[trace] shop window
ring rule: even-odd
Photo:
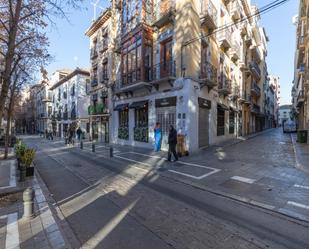
[[[128,109],[123,110],[119,111],[119,127],[128,127],[129,121],[129,113]]]
[[[225,125],[225,113],[224,109],[223,109],[219,107],[217,109],[217,136],[221,136],[224,135]]]
[[[232,110],[230,110],[229,113],[229,134],[234,134],[235,130],[235,112]]]
[[[148,127],[148,106],[146,106],[143,108],[135,109],[135,127]]]

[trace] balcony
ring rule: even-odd
[[[256,62],[260,63],[262,60],[263,59],[260,51],[258,47],[256,46],[255,46],[252,48],[251,49],[252,56]]]
[[[238,1],[239,0],[237,0],[231,3],[231,16],[234,21],[235,21],[239,20],[242,16],[242,10],[241,6]]]
[[[230,54],[231,58],[234,61],[238,61],[236,60],[240,59],[240,45],[235,41],[234,41],[232,46]]]
[[[238,99],[240,96],[240,89],[238,85],[236,85],[236,82],[235,84],[232,88],[232,92],[231,95],[233,99]]]
[[[92,80],[91,78],[91,87],[94,87],[98,85],[98,81],[97,78],[93,78]]]
[[[106,71],[101,73],[101,77],[100,82],[102,83],[104,83],[108,82],[109,79],[108,74]]]
[[[250,69],[253,75],[258,79],[262,78],[261,77],[261,71],[259,67],[258,63],[255,62],[255,61],[251,61],[253,62],[250,62]]]
[[[75,120],[77,116],[75,108],[71,111],[71,113],[70,118],[74,120]]]
[[[231,37],[232,39],[232,34],[230,30],[231,29],[224,29],[218,32],[218,40],[220,44],[220,45],[222,48],[227,50],[228,49],[232,47],[232,42]]]
[[[104,39],[103,37],[103,40],[101,42],[99,46],[99,50],[100,52],[104,52],[108,49],[109,39],[107,38]]]
[[[249,95],[246,91],[242,91],[240,95],[239,101],[242,105],[242,103],[249,105],[251,104],[251,98],[250,93]]]
[[[206,62],[202,64],[202,68],[200,78],[201,84],[201,88],[204,86],[206,86],[210,88],[212,88],[218,84],[218,79],[217,68],[209,62]]]
[[[153,25],[154,27],[161,28],[167,24],[173,22],[174,18],[175,18],[176,6],[176,1],[174,0],[158,0],[157,4],[154,7],[155,13]]]
[[[218,90],[219,95],[227,96],[228,95],[232,93],[232,86],[231,81],[226,75],[222,74],[219,81]]]
[[[254,81],[251,83],[251,94],[257,96],[258,98],[261,94],[261,90],[257,83]]]
[[[300,90],[297,97],[297,107],[301,107],[303,104],[305,100],[305,97],[304,90]]]
[[[260,106],[256,104],[252,104],[251,107],[251,112],[255,114],[260,114]]]
[[[108,110],[104,104],[100,103],[101,104],[94,105],[90,105],[88,108],[88,113],[89,115],[93,115],[108,114]]]
[[[52,97],[48,96],[47,97],[43,97],[42,102],[52,102]]]
[[[92,60],[98,57],[98,53],[97,52],[96,47],[95,47],[91,49],[90,53],[90,57]]]
[[[245,36],[248,35],[248,23],[245,19],[244,21],[240,23],[240,27],[241,35]]]
[[[66,110],[63,114],[63,120],[68,120],[68,112]]]
[[[201,13],[200,17],[201,19],[201,25],[204,26],[204,25],[210,29],[212,30],[217,28],[217,24],[218,14],[217,10],[211,0],[202,0]]]
[[[251,34],[248,32],[245,36],[244,40],[247,46],[251,46],[252,44],[252,34]]]
[[[298,74],[300,75],[304,75],[305,73],[305,64],[303,63],[301,63],[298,69]]]
[[[151,84],[156,84],[166,82],[170,82],[175,80],[176,78],[176,65],[175,61],[171,60],[169,61],[162,62],[154,66],[151,71],[151,78],[147,78],[147,71],[146,74],[146,79],[147,79],[153,83]]]

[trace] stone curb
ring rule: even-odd
[[[79,242],[71,228],[67,222],[66,219],[62,213],[56,202],[49,191],[48,188],[45,183],[41,177],[39,172],[37,168],[35,168],[35,173],[37,180],[44,195],[47,201],[49,207],[53,215],[64,240],[68,249],[79,248],[80,248],[81,243]]]

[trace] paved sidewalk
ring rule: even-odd
[[[5,177],[0,177],[0,184],[3,185],[0,201],[0,248],[7,249],[32,249],[36,248],[41,249],[61,249],[68,248],[70,247],[66,244],[59,227],[56,222],[50,209],[45,197],[39,184],[36,176],[29,178],[23,183],[16,181],[16,160],[2,160],[0,163],[0,170],[5,173]],[[28,219],[23,218],[23,213],[22,190],[31,185],[35,191],[35,203],[34,218]],[[14,191],[11,191],[13,187]]]
[[[294,150],[296,157],[296,163],[298,168],[305,171],[309,173],[309,144],[305,144],[296,142],[297,138],[297,134],[293,133],[291,136],[293,144]]]

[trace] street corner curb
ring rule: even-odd
[[[81,244],[79,240],[76,237],[61,210],[58,206],[57,203],[53,197],[44,181],[40,175],[39,170],[35,168],[35,175],[38,183],[46,199],[55,220],[58,225],[60,231],[63,236],[63,238],[67,247],[66,248],[68,249],[81,248]]]

